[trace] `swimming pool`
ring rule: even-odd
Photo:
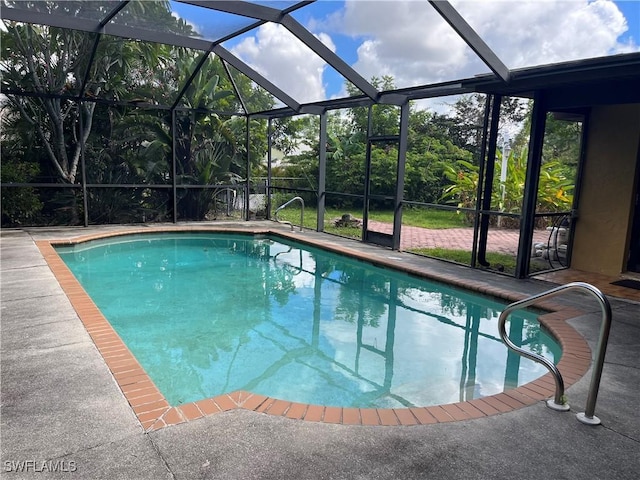
[[[162,233],[120,237],[57,248],[61,256],[172,406],[179,405],[228,392],[242,390],[295,402],[361,408],[397,408],[452,403],[495,394],[531,381],[547,372],[541,366],[508,352],[497,335],[497,317],[504,304],[460,290],[275,237],[231,234]],[[511,318],[511,339],[557,361],[561,353],[557,343],[540,329],[533,313]]]

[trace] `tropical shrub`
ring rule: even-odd
[[[499,152],[496,159],[494,177],[491,195],[491,209],[502,212],[516,214],[521,212],[526,175],[527,153],[526,149],[517,154],[514,150],[509,154],[505,179],[501,182],[500,175],[502,164],[502,157]],[[572,208],[574,184],[574,167],[565,165],[557,160],[551,160],[543,163],[540,174],[536,206],[537,213],[551,213],[567,211]],[[478,166],[463,160],[451,163],[441,163],[443,174],[450,183],[444,190],[442,199],[446,201],[454,201],[459,208],[475,208],[478,186]]]

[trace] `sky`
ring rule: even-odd
[[[489,68],[482,62],[425,0],[349,0],[341,1],[321,0],[292,13],[293,17],[366,79],[388,75],[393,77],[397,88],[401,88],[459,79],[490,72]],[[452,4],[498,56],[511,69],[579,59],[640,51],[640,0],[451,0]],[[280,25],[270,23],[223,44],[228,49],[301,103],[346,96],[345,79]],[[264,2],[265,5],[287,6],[295,2]]]

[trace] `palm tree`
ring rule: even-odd
[[[236,108],[233,104],[235,98],[231,89],[221,88],[221,66],[215,59],[206,61],[195,75],[189,88],[181,100],[181,107],[173,114],[170,110],[159,113],[147,110],[135,110],[125,113],[118,119],[116,127],[118,142],[135,142],[135,146],[129,157],[131,164],[148,183],[162,183],[171,177],[174,148],[176,164],[176,182],[178,186],[206,186],[234,183],[239,180],[244,149],[239,142],[234,118],[224,119],[212,109],[232,111]],[[218,191],[214,188],[183,188],[178,191],[178,219],[203,220],[214,207],[215,197]],[[199,59],[190,52],[178,49],[174,54],[175,78],[189,78]],[[174,139],[172,125],[174,121],[176,134]]]

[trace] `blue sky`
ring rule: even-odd
[[[342,1],[320,0],[293,13],[294,17],[367,80],[374,76],[391,75],[399,88],[464,78],[490,72],[486,67],[425,0],[346,0]],[[449,0],[509,68],[518,68],[635,51],[640,51],[640,0]],[[304,102],[345,96],[343,78],[280,25],[268,24],[223,45],[298,100]],[[198,26],[199,19],[191,20],[181,4],[175,4],[177,14]]]
[[[634,39],[636,44],[640,43],[640,0],[627,0],[625,1],[614,1],[614,2],[626,18],[629,28],[627,32],[620,38],[623,40],[627,40],[635,35]]]

